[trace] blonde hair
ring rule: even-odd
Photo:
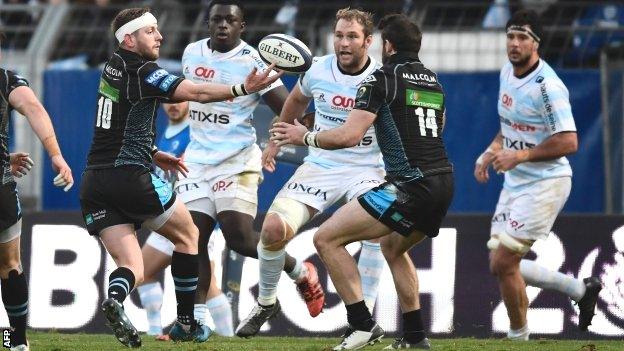
[[[371,36],[374,28],[373,17],[372,13],[357,9],[351,9],[350,7],[346,7],[337,11],[334,26],[335,29],[337,22],[341,19],[348,21],[354,21],[354,20],[362,26],[365,37]]]

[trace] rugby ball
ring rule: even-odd
[[[258,45],[258,53],[263,60],[268,63],[275,63],[277,69],[290,73],[302,73],[307,71],[310,67],[312,63],[312,54],[308,47],[301,41],[291,36],[283,34],[270,34],[263,38]]]

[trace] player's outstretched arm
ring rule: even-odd
[[[359,143],[376,118],[376,114],[365,110],[353,109],[350,113],[345,123],[339,127],[325,131],[315,132],[310,132],[296,119],[294,125],[282,122],[277,122],[270,131],[272,134],[271,140],[275,141],[279,147],[286,144],[301,145],[305,145],[330,150],[352,147]]]
[[[62,156],[54,131],[52,123],[48,114],[37,98],[32,90],[26,86],[21,86],[14,89],[9,96],[9,102],[11,106],[27,118],[30,125],[33,130],[42,143],[50,158],[54,171],[58,173],[54,180],[54,186],[64,187],[63,191],[68,191],[74,183],[71,170]]]
[[[188,80],[182,81],[177,87],[172,96],[173,101],[194,101],[204,103],[222,101],[232,98],[253,93],[265,88],[280,78],[283,72],[269,76],[270,72],[276,66],[273,64],[258,75],[255,67],[249,75],[243,84],[231,85],[218,84],[214,83],[196,84]]]

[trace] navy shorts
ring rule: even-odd
[[[82,215],[90,235],[99,235],[101,230],[111,226],[122,224],[133,224],[137,230],[146,220],[158,217],[171,207],[175,202],[175,194],[172,190],[170,185],[146,168],[139,166],[121,166],[121,167],[101,169],[88,169],[83,172],[80,189],[80,199]]]
[[[405,183],[393,182],[387,182],[359,196],[358,201],[369,214],[396,232],[404,236],[409,236],[415,229],[432,238],[438,235],[439,229],[452,200],[454,189],[453,173],[445,173],[425,177]]]
[[[11,227],[21,219],[21,210],[15,182],[13,181],[0,185],[0,233]]]

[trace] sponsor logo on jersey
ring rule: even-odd
[[[194,70],[194,72],[195,76],[208,79],[209,78],[214,78],[215,74],[215,70],[210,68],[199,66]]]
[[[512,107],[513,103],[513,98],[505,93],[504,93],[501,98],[501,101],[504,107],[508,109],[509,109]]]
[[[345,122],[345,119],[343,118],[336,117],[323,114],[319,112],[317,112],[319,115],[325,119],[329,120],[329,121],[341,123],[341,124]]]
[[[191,109],[189,112],[189,118],[194,121],[214,123],[223,124],[230,124],[230,116],[226,114],[222,114],[210,112],[205,112]]]
[[[348,112],[354,107],[355,101],[353,98],[343,96],[339,95],[335,95],[332,99],[332,105],[329,107],[332,109],[341,111]]]
[[[517,123],[503,117],[500,117],[501,124],[502,123],[510,127],[515,130],[523,132],[534,132],[538,130],[538,128],[534,126],[530,125]]]
[[[100,81],[99,88],[99,93],[104,96],[108,98],[114,102],[118,102],[119,100],[119,89],[112,87],[103,77]]]
[[[406,105],[411,106],[416,106],[428,108],[432,108],[437,110],[441,110],[444,102],[444,97],[443,93],[420,90],[406,89]]]
[[[549,96],[546,87],[545,83],[542,82],[540,85],[540,89],[544,106],[545,114],[545,119],[552,132],[556,131],[556,123],[552,105],[551,104]]]
[[[377,81],[375,77],[372,75],[370,75],[366,77],[360,84],[370,83],[375,82]]]
[[[323,200],[327,201],[327,191],[322,190],[322,189],[295,182],[289,182],[286,186],[287,189],[292,190],[303,192],[312,195],[323,198]]]
[[[355,146],[370,146],[373,142],[373,137],[371,136],[366,136],[362,138],[362,140]]]
[[[372,89],[372,86],[368,85],[363,85],[358,88],[358,90],[356,94],[356,102],[355,107],[360,108],[365,108],[369,106]]]
[[[158,69],[150,74],[145,78],[145,82],[155,87],[157,87],[159,82],[166,76],[169,74],[166,70],[162,69]]]
[[[158,86],[160,90],[165,91],[163,92],[168,92],[170,87],[171,87],[171,84],[176,81],[178,77],[174,75],[168,75],[165,79],[164,78],[159,86]]]
[[[542,83],[544,79],[544,77],[542,76],[537,76],[536,80],[534,81],[538,83]]]
[[[104,70],[105,73],[111,78],[116,80],[121,78],[122,77],[122,73],[121,70],[114,68],[106,64]]]
[[[425,81],[431,83],[436,83],[437,81],[435,77],[436,76],[432,76],[422,73],[418,74],[414,74],[405,72],[402,75],[403,78],[406,79],[418,81]]]
[[[326,102],[325,98],[325,94],[324,93],[320,93],[315,99],[316,101],[321,102]]]
[[[507,137],[503,136],[503,139],[505,148],[517,150],[530,149],[534,148],[537,145],[533,143],[529,143],[521,140],[513,140]]]

